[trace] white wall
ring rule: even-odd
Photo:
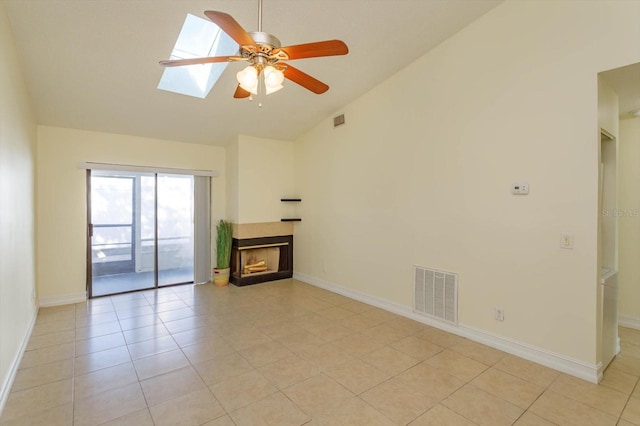
[[[599,76],[598,79],[598,96],[599,100],[598,105],[598,121],[599,127],[615,137],[617,137],[619,132],[619,96],[603,78]]]
[[[235,140],[234,140],[225,147],[226,159],[226,175],[227,211],[227,219],[234,223],[238,223],[239,217],[239,196],[240,198],[239,189],[239,160],[239,140],[237,136]]]
[[[17,364],[22,346],[26,341],[36,311],[35,296],[35,183],[36,128],[30,106],[4,4],[0,1],[0,412],[2,411]]]
[[[232,162],[231,169],[228,174],[230,181],[228,187],[229,191],[235,191],[237,204],[232,205],[229,212],[232,221],[236,223],[246,223],[279,222],[281,218],[291,214],[290,210],[292,206],[280,201],[282,197],[293,197],[293,142],[283,141],[240,135],[237,141],[227,146],[227,153]]]
[[[330,117],[298,140],[294,155],[296,189],[304,201],[300,206],[303,222],[296,229],[296,272],[408,307],[412,306],[412,264],[459,272],[459,318],[461,325],[566,358],[595,371],[600,355],[598,336],[598,149],[597,72],[640,61],[639,2],[507,1],[345,108],[346,125],[333,130]],[[529,182],[529,196],[512,196],[508,188],[512,182]],[[560,249],[560,232],[574,233],[574,250]],[[494,307],[504,308],[505,322],[493,320]]]
[[[598,96],[599,124],[600,128],[608,133],[613,139],[600,136],[600,162],[603,166],[601,177],[603,185],[601,204],[600,243],[600,267],[616,270],[618,266],[618,246],[617,242],[618,234],[618,219],[616,214],[618,207],[618,148],[619,98],[613,89],[599,77],[598,82]]]
[[[627,324],[640,328],[640,261],[640,208],[640,118],[620,120],[620,141],[619,146],[620,160],[619,245],[619,315]]]
[[[40,298],[53,302],[76,298],[84,293],[86,284],[86,173],[77,166],[82,162],[94,162],[218,171],[220,176],[212,179],[212,212],[213,224],[219,218],[224,217],[226,212],[225,175],[225,152],[224,148],[104,133],[43,126],[38,126],[38,260],[37,264],[38,292]]]

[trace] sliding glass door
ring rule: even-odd
[[[166,175],[157,175],[157,203],[158,219],[157,223],[158,237],[158,285],[163,286],[194,281],[194,176],[182,175]]]
[[[134,214],[134,179],[130,177],[110,176],[94,176],[92,181],[91,207],[93,235],[92,252],[93,273],[98,276],[128,272],[133,270],[135,263],[135,252],[132,242],[135,231]]]
[[[93,170],[88,172],[88,217],[89,221],[88,254],[88,291],[90,297],[94,297],[171,285],[194,282],[194,177],[190,175],[180,175]]]

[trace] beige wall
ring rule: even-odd
[[[637,259],[640,259],[640,118],[620,120],[620,198],[619,207],[620,211],[619,224],[619,314],[628,322],[634,323],[636,327],[640,327],[640,263]]]
[[[80,294],[85,291],[86,267],[85,257],[86,243],[86,186],[85,171],[77,166],[82,162],[93,162],[218,171],[220,176],[212,179],[212,221],[225,216],[225,153],[224,148],[104,133],[42,126],[38,126],[38,256],[37,271],[39,296],[46,299]]]
[[[4,4],[0,1],[0,413],[9,391],[8,385],[21,348],[26,339],[36,311],[35,296],[35,176],[36,126],[31,110]]]
[[[333,130],[330,117],[302,137],[295,146],[295,178],[303,220],[296,230],[296,272],[407,306],[412,306],[412,264],[459,272],[459,322],[464,326],[520,342],[594,366],[599,362],[598,331],[598,155],[597,72],[640,61],[638,18],[640,2],[507,1],[345,108],[346,125]],[[508,188],[512,182],[529,182],[529,196],[512,196]],[[574,250],[560,249],[560,232],[574,233]],[[493,320],[493,309],[504,308],[505,322]]]
[[[293,142],[252,137],[240,135],[237,140],[227,146],[227,154],[232,162],[230,164],[228,190],[236,195],[230,195],[231,204],[229,211],[230,219],[236,223],[279,222],[281,218],[293,215],[291,204],[281,203],[280,198],[294,196],[293,191]]]

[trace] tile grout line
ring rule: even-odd
[[[622,417],[628,405],[632,398],[632,396],[634,392],[638,387],[639,389],[640,378],[636,380],[636,383],[633,388],[629,394],[625,403],[618,417],[617,422],[618,423],[622,420],[623,420],[627,421]]]
[[[223,410],[224,414],[211,420],[216,420],[226,415],[231,421],[234,425],[236,424],[233,420],[230,414],[224,406],[218,399],[214,393],[196,368],[194,364],[184,351],[184,347],[181,346],[175,339],[174,335],[167,329],[174,342],[189,364],[204,384],[208,392],[220,406]],[[159,317],[165,328],[167,327],[163,320]],[[191,308],[187,303],[183,301],[183,303]],[[193,311],[196,315],[198,314],[194,311]],[[183,299],[178,296],[181,300]]]

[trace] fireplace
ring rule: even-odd
[[[291,278],[293,274],[293,235],[274,236],[247,238],[233,238],[232,243],[231,269],[230,282],[237,286],[242,286],[287,278]]]

